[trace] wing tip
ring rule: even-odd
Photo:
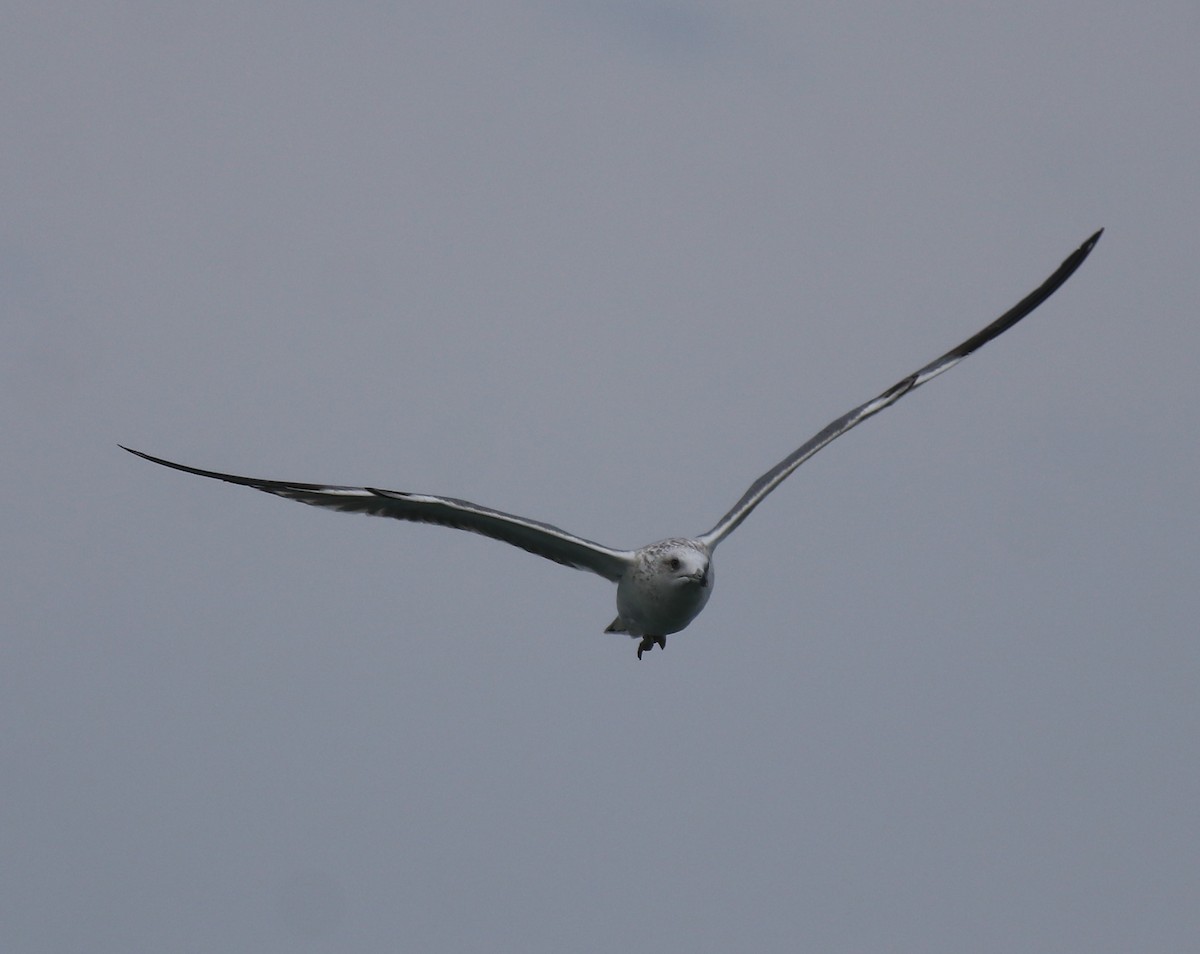
[[[164,464],[169,463],[160,459],[125,445],[119,444],[116,445],[121,449],[133,455],[146,460],[157,463]]]
[[[1066,258],[1057,270],[1039,291],[1048,289],[1045,297],[1048,297],[1076,271],[1089,256],[1105,231],[1102,227],[1090,236],[1073,252]]]

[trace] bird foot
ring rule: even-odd
[[[651,650],[656,643],[660,648],[665,650],[665,636],[651,636],[647,635],[642,638],[637,650],[637,656],[640,661],[642,657],[643,652]]]

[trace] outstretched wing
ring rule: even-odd
[[[561,564],[596,573],[612,581],[618,581],[633,559],[633,552],[609,548],[568,533],[554,526],[454,498],[365,487],[339,486],[257,479],[200,469],[165,460],[121,445],[126,450],[149,461],[184,472],[246,486],[306,504],[344,512],[360,513],[462,529],[502,541]]]
[[[764,498],[803,463],[836,438],[897,401],[902,397],[950,368],[983,345],[1007,330],[1033,311],[1056,291],[1075,271],[1090,253],[1102,234],[1101,228],[1072,253],[1044,283],[1007,312],[972,337],[877,396],[832,422],[803,445],[756,480],[732,509],[709,531],[699,538],[711,549],[732,532]]]

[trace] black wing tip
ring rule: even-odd
[[[268,485],[280,482],[266,481],[197,468],[154,456],[123,445],[117,444],[120,448],[136,456],[153,463],[185,473],[201,476],[259,489],[268,489]]]
[[[1078,269],[1091,253],[1105,230],[1100,228],[1080,245],[1081,246],[1065,259],[1056,272],[1046,282],[1044,288],[1047,297],[1062,284]]]
[[[1081,265],[1091,253],[1103,234],[1104,229],[1100,228],[1088,238],[1065,260],[1060,268],[1068,268],[1072,272]]]
[[[1049,281],[1054,281],[1054,279],[1061,275],[1063,281],[1081,265],[1091,253],[1103,234],[1104,229],[1100,228],[1083,242],[1080,246],[1065,259],[1059,269]]]
[[[203,470],[154,456],[127,446],[118,444],[120,448],[142,459],[170,468],[185,472],[207,476],[225,477],[225,475]]]
[[[136,456],[149,461],[170,466],[172,466],[171,462],[168,462],[127,446],[118,443],[118,447],[123,450]]]
[[[203,470],[154,456],[127,446],[118,444],[120,448],[142,459],[173,469],[194,474],[224,478],[226,475]]]

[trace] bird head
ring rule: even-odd
[[[651,549],[650,557],[656,574],[666,577],[675,585],[708,588],[711,584],[711,563],[709,554],[706,548],[694,541],[681,539],[664,540]]]

